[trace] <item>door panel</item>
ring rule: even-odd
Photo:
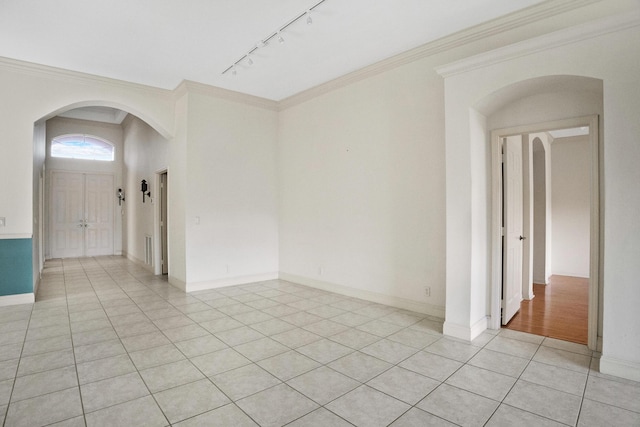
[[[86,175],[85,204],[86,225],[85,242],[85,248],[86,256],[92,256],[109,255],[113,254],[113,222],[114,194],[113,176],[109,175]]]
[[[504,186],[503,201],[504,211],[503,215],[504,221],[504,232],[503,243],[504,247],[503,264],[503,281],[502,322],[504,326],[519,311],[522,298],[522,258],[523,246],[522,242],[523,224],[523,188],[522,165],[522,135],[504,138],[503,142],[504,162]]]
[[[167,209],[168,179],[167,171],[160,176],[161,187],[160,200],[161,205],[160,214],[161,240],[161,257],[162,255],[161,264],[162,265],[161,272],[163,274],[168,274],[168,230]]]
[[[52,177],[51,200],[50,232],[52,237],[51,242],[51,256],[55,258],[76,257],[83,256],[83,184],[83,174],[60,172],[53,172]]]

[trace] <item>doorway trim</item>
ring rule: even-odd
[[[589,126],[589,137],[591,160],[590,183],[590,241],[588,323],[588,347],[592,350],[599,350],[598,335],[598,321],[600,278],[600,178],[600,138],[599,115],[592,115],[535,124],[499,129],[491,131],[490,145],[491,157],[492,189],[491,210],[492,214],[491,239],[491,309],[490,329],[500,329],[501,319],[502,254],[502,205],[501,138],[514,135],[534,133],[563,128]]]
[[[164,168],[155,171],[155,186],[158,190],[156,195],[158,203],[154,203],[156,207],[154,211],[155,232],[154,233],[154,275],[163,275],[163,266],[162,262],[163,254],[162,231],[163,213],[162,215],[163,203],[168,209],[168,181],[166,191],[163,191],[162,186],[162,176],[166,174],[168,180],[168,168]],[[168,255],[168,247],[169,243],[168,238],[168,229],[167,231],[168,218],[164,218],[164,226],[167,233],[166,250]],[[163,200],[163,195],[166,195],[166,200]],[[166,267],[168,273],[168,258]]]

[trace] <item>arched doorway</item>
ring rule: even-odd
[[[509,310],[507,306],[511,300],[511,314],[518,309],[523,296],[532,284],[533,236],[530,217],[525,214],[525,229],[519,232],[519,245],[524,255],[524,264],[515,263],[517,270],[513,277],[523,278],[507,293],[511,279],[507,280],[506,263],[503,258],[503,250],[509,238],[504,221],[506,214],[507,198],[503,192],[503,171],[502,142],[505,137],[516,136],[529,144],[529,135],[560,129],[585,127],[590,129],[588,141],[591,158],[589,174],[590,196],[590,230],[588,234],[589,260],[588,346],[593,349],[597,349],[600,326],[598,308],[601,300],[599,263],[600,252],[599,212],[601,203],[599,193],[600,172],[598,167],[600,154],[599,142],[600,132],[599,119],[602,115],[602,81],[578,76],[550,76],[525,81],[508,86],[483,99],[478,105],[479,111],[487,117],[486,129],[491,132],[490,151],[490,178],[491,210],[490,267],[491,281],[490,298],[491,328],[499,328],[504,312]],[[546,255],[553,253],[550,245],[551,227],[547,222],[546,239]],[[530,175],[525,180],[525,190],[529,191]],[[523,292],[511,299],[514,289]],[[545,265],[554,272],[548,257]],[[529,198],[524,205],[530,214]],[[532,150],[525,155],[531,156]]]
[[[35,123],[34,132],[34,175],[38,173],[38,180],[34,180],[34,195],[39,194],[38,199],[34,201],[34,212],[40,225],[34,232],[34,258],[42,267],[45,258],[68,256],[123,255],[142,264],[149,272],[157,273],[162,267],[159,262],[163,239],[160,238],[160,206],[152,201],[161,194],[156,177],[158,170],[168,170],[168,135],[166,131],[149,123],[119,106],[110,106],[98,102],[91,106],[81,103],[57,110]],[[60,253],[51,249],[55,242],[54,231],[50,221],[55,215],[54,176],[81,176],[86,184],[96,177],[107,178],[110,184],[97,198],[101,207],[110,214],[113,224],[112,237],[107,232],[102,235],[111,243],[98,252],[83,250],[78,253]],[[52,141],[56,136],[72,134],[91,135],[110,142],[114,148],[113,162],[102,162],[93,160],[56,158],[51,155]],[[147,192],[153,195],[143,203],[136,193],[140,191],[140,182],[144,179],[150,183]],[[83,205],[86,210],[88,197],[85,192]]]

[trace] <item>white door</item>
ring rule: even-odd
[[[160,175],[160,185],[161,189],[160,194],[160,216],[161,238],[161,274],[168,274],[168,221],[167,217],[168,209],[167,201],[168,187],[168,176],[166,171]]]
[[[502,311],[502,324],[506,325],[519,310],[522,299],[522,284],[523,228],[523,188],[522,165],[522,135],[508,137],[503,139],[503,169],[504,173],[503,212],[504,227],[503,240],[503,288]]]
[[[92,175],[86,174],[85,179],[85,234],[84,238],[85,246],[85,256],[92,256],[109,255],[113,254],[114,226],[114,220],[113,216],[115,191],[114,193],[113,175]]]
[[[114,221],[113,214],[114,192],[112,175],[89,174],[70,172],[60,172],[54,171],[52,175],[50,213],[50,258],[62,258],[105,255],[113,255],[113,239]]]

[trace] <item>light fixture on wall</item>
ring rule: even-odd
[[[151,196],[151,192],[149,191],[149,187],[146,180],[143,179],[141,182],[141,190],[143,198],[142,199],[143,203],[145,203],[145,196],[150,198]]]
[[[232,75],[237,75],[237,70],[236,66],[244,61],[247,65],[251,66],[254,62],[250,56],[252,54],[258,50],[268,45],[270,41],[276,39],[281,45],[285,40],[281,33],[283,31],[290,26],[301,19],[306,18],[305,20],[308,25],[312,24],[313,20],[311,16],[311,12],[327,0],[320,0],[311,7],[302,12],[279,28],[271,33],[266,37],[262,39],[252,48],[245,54],[224,70],[221,74],[225,74],[229,72]]]
[[[118,188],[117,193],[117,197],[119,202],[119,206],[120,206],[123,204],[121,203],[125,201],[125,194],[123,189],[122,188]]]

